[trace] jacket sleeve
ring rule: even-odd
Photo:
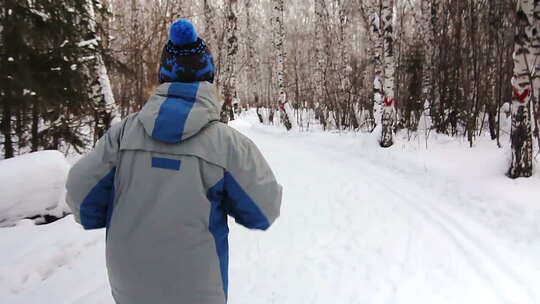
[[[85,229],[94,229],[107,227],[112,213],[112,206],[114,198],[114,179],[116,168],[117,157],[119,148],[119,141],[120,123],[110,129],[98,142],[95,148],[76,163],[69,172],[66,184],[67,192],[66,199],[67,203],[74,215],[76,221],[82,225]]]
[[[268,164],[256,146],[249,139],[244,138],[241,143],[237,143],[233,148],[229,155],[229,164],[224,177],[225,200],[229,215],[235,218],[236,222],[248,228],[264,230],[268,229],[279,215],[282,196],[282,186],[278,184],[274,175]]]

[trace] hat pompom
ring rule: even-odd
[[[179,46],[190,43],[193,43],[197,41],[198,36],[194,26],[189,20],[185,19],[179,19],[171,25],[169,33],[169,38],[173,44]]]

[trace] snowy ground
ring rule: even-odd
[[[258,125],[252,114],[234,122],[233,126],[254,140],[267,158],[284,188],[282,216],[267,233],[249,231],[231,223],[230,304],[366,303],[475,303],[540,303],[540,174],[528,179],[512,180],[505,178],[506,150],[496,148],[491,142],[481,140],[472,151],[465,144],[442,137],[430,139],[428,151],[423,140],[410,142],[400,141],[391,149],[381,150],[372,135],[293,132],[288,134],[281,128]],[[0,229],[0,303],[111,303],[104,264],[104,231],[83,232],[69,217],[49,225],[36,226],[26,219],[15,227]]]

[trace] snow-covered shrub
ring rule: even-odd
[[[52,217],[57,218],[69,213],[65,201],[65,181],[70,167],[63,154],[57,151],[40,151],[0,161],[0,227],[11,226],[21,219],[26,218],[36,218],[38,222],[46,220]]]

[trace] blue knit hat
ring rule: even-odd
[[[172,82],[189,82],[206,81],[213,82],[214,76],[214,67],[212,55],[206,45],[205,41],[198,36],[194,26],[188,19],[179,19],[171,25],[169,32],[169,39],[162,52],[159,74],[159,83]]]

